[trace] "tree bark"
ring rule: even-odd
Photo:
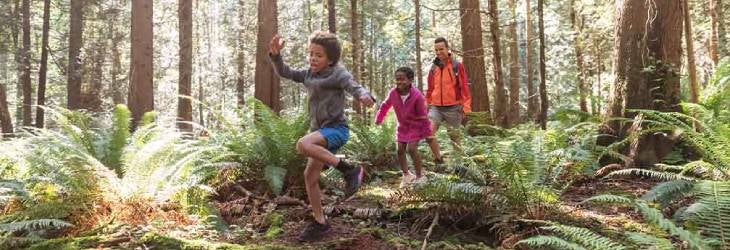
[[[179,34],[179,48],[180,60],[179,64],[178,109],[178,127],[180,130],[189,132],[193,129],[191,124],[192,120],[191,86],[192,64],[192,0],[178,0],[178,7]]]
[[[132,0],[131,47],[130,84],[128,100],[128,104],[132,115],[132,128],[136,128],[140,121],[144,113],[154,110],[153,65],[153,25],[152,21],[153,11],[153,5],[152,1],[142,0]]]
[[[518,43],[517,26],[517,22],[516,5],[515,0],[509,0],[509,7],[511,12],[512,18],[509,28],[510,44],[510,74],[509,97],[508,127],[511,127],[519,123],[520,115],[520,106],[519,102],[520,86],[520,75]]]
[[[718,48],[718,14],[717,10],[718,2],[722,0],[709,0],[710,24],[711,22],[710,45],[709,51],[710,53],[710,57],[714,65],[717,65],[719,61]]]
[[[328,25],[328,29],[330,33],[336,33],[336,5],[336,1],[334,0],[326,0],[327,9]]]
[[[32,104],[32,89],[30,73],[31,73],[30,56],[31,45],[30,36],[30,0],[22,0],[22,17],[23,15],[22,26],[23,33],[22,42],[23,45],[22,50],[22,73],[21,78],[23,98],[22,106],[23,122],[23,126],[32,126],[32,112],[31,108]]]
[[[101,98],[101,91],[103,87],[103,69],[106,57],[106,42],[100,37],[96,37],[95,41],[92,43],[88,59],[86,65],[90,66],[83,72],[88,72],[87,76],[86,84],[82,84],[81,93],[81,108],[91,111],[99,112],[103,111],[103,102]],[[103,33],[103,28],[101,27],[96,27],[96,33]],[[95,30],[92,28],[96,25],[91,25],[92,30]]]
[[[540,97],[540,109],[539,122],[542,129],[546,129],[547,117],[548,103],[546,85],[546,72],[545,59],[546,55],[545,50],[544,20],[544,15],[543,11],[544,5],[544,0],[538,0],[538,19],[539,33],[540,65],[540,83],[539,87]]]
[[[479,0],[460,0],[459,5],[461,16],[461,26],[463,55],[463,62],[471,83],[472,95],[472,110],[478,112],[484,112],[491,113],[490,110],[488,88],[486,78],[483,43]]]
[[[42,43],[41,58],[39,70],[37,97],[36,122],[35,126],[38,128],[44,128],[44,112],[43,107],[45,104],[45,96],[47,76],[48,47],[49,31],[50,5],[50,0],[44,0],[43,18],[42,37]]]
[[[15,109],[16,123],[18,124],[22,124],[22,90],[22,81],[19,80],[22,79],[23,70],[22,57],[23,59],[22,48],[20,45],[20,27],[22,26],[21,11],[21,4],[20,0],[15,0],[12,11],[13,21],[11,26],[11,30],[13,42],[13,48],[15,52],[14,60],[16,64],[17,70],[17,77],[18,81],[16,83]]]
[[[579,99],[579,107],[582,112],[588,112],[587,103],[586,97],[587,97],[586,79],[585,72],[583,62],[583,45],[581,37],[582,35],[582,28],[583,24],[577,12],[575,4],[575,0],[571,0],[571,10],[570,14],[571,22],[572,26],[575,33],[574,42],[574,50],[576,58],[577,76]]]
[[[277,0],[259,0],[258,5],[258,25],[256,62],[255,77],[255,97],[261,101],[275,112],[278,113],[280,109],[279,95],[280,89],[280,80],[272,68],[268,54],[269,43],[272,37],[278,32],[277,9]]]
[[[619,117],[634,118],[635,113],[627,110],[632,109],[649,109],[661,111],[679,111],[680,94],[679,81],[679,67],[681,63],[682,11],[681,2],[670,0],[654,1],[655,5],[649,6],[643,1],[624,1],[619,8],[615,25],[614,62],[614,70],[615,80],[611,90],[611,95],[606,113],[608,117]],[[671,150],[673,143],[669,138],[658,134],[653,134],[640,139],[634,159],[634,164],[641,166],[650,166],[659,161]],[[609,122],[610,132],[618,138],[626,136],[629,124],[622,124],[618,122]]]
[[[492,52],[493,54],[492,59],[495,88],[494,120],[495,124],[502,127],[506,127],[507,123],[507,113],[506,115],[508,101],[504,84],[504,78],[502,70],[501,45],[499,27],[500,25],[498,16],[499,16],[498,8],[496,0],[489,0],[490,31],[492,43]],[[477,33],[475,34],[481,37],[481,33]]]
[[[12,120],[7,100],[7,92],[5,83],[0,83],[0,127],[3,137],[12,137],[13,132],[13,127]],[[0,79],[4,80],[7,79],[7,74],[8,70],[7,65],[8,57],[6,53],[5,53],[7,49],[4,43],[0,43],[1,48],[0,51]]]
[[[422,68],[421,43],[421,35],[420,31],[421,27],[421,11],[420,0],[414,0],[415,16],[415,37],[416,59],[416,68],[417,86],[420,91],[424,91],[423,86],[423,72]]]
[[[118,76],[122,74],[121,57],[119,49],[119,43],[122,37],[119,30],[117,28],[116,22],[120,21],[119,19],[121,8],[118,4],[117,0],[113,0],[114,12],[112,16],[112,20],[110,23],[110,32],[112,60],[111,83],[112,100],[114,104],[125,104],[124,94],[124,90],[123,81],[118,80]]]
[[[237,50],[237,57],[236,61],[237,65],[237,79],[236,84],[237,104],[240,109],[245,105],[245,76],[246,66],[244,50],[245,51],[244,43],[245,39],[246,26],[244,21],[246,16],[245,13],[245,0],[238,0],[238,14],[239,22],[238,37],[237,41],[238,45]],[[310,23],[309,27],[311,31],[311,12],[310,15]]]
[[[725,23],[726,21],[724,17],[724,6],[721,0],[715,0],[716,4],[715,9],[716,13],[718,44],[717,42],[719,57],[722,58],[730,56],[730,51],[728,51],[728,46],[730,46],[728,43]]]
[[[692,23],[690,13],[689,0],[681,0],[683,9],[684,21],[684,25],[685,39],[687,51],[687,60],[689,77],[690,91],[690,102],[697,103],[699,98],[699,89],[697,81],[696,66],[695,62],[694,47],[692,37]]]
[[[83,42],[82,38],[83,32],[83,14],[84,0],[71,0],[70,9],[69,50],[67,69],[67,107],[73,110],[82,108],[81,85],[82,77],[80,52]]]
[[[354,80],[359,83],[361,82],[360,47],[360,35],[358,21],[359,17],[357,11],[357,0],[350,0],[350,18],[350,22],[351,26],[350,29],[350,34],[352,46],[352,72]],[[356,112],[358,114],[363,117],[365,112],[364,108],[357,99],[353,98],[353,108]]]
[[[530,6],[531,0],[525,0],[525,13],[526,19],[525,23],[526,41],[526,69],[527,95],[527,113],[526,117],[530,120],[534,121],[538,121],[538,95],[534,85],[533,76],[534,71],[533,66],[533,58],[532,27],[531,14],[532,10]]]

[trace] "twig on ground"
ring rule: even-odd
[[[428,240],[433,231],[433,228],[438,224],[439,214],[438,212],[437,212],[429,228],[425,237],[422,245],[421,250],[425,250],[428,242]]]

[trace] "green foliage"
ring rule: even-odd
[[[669,239],[656,237],[656,236],[643,233],[631,232],[627,232],[626,235],[628,239],[632,242],[636,243],[638,245],[643,249],[648,248],[653,248],[659,250],[672,250],[676,248]]]
[[[110,136],[110,140],[108,144],[108,150],[103,161],[110,167],[121,177],[123,174],[121,170],[122,163],[121,159],[124,147],[126,146],[130,136],[130,125],[131,113],[126,106],[119,104],[114,108],[112,119],[112,131]]]
[[[378,126],[372,125],[370,120],[357,118],[352,120],[349,124],[351,133],[350,139],[343,149],[346,154],[350,155],[352,159],[362,162],[368,162],[372,166],[376,168],[381,168],[385,166],[389,166],[394,162],[396,149],[395,136],[396,123],[393,115],[388,115],[382,124]]]
[[[587,249],[575,243],[567,241],[561,238],[554,236],[550,236],[538,235],[530,238],[519,241],[518,243],[526,245],[530,247],[550,247],[553,249],[562,249],[578,250],[582,250]]]
[[[688,207],[684,212],[688,220],[692,222],[703,235],[719,240],[722,247],[730,247],[730,221],[728,221],[730,217],[730,182],[706,181],[702,181],[694,185],[697,201]]]
[[[557,235],[555,236],[547,236],[541,235],[535,236],[521,241],[517,244],[523,244],[534,247],[548,246],[554,249],[596,249],[600,250],[627,249],[626,247],[610,239],[595,233],[588,229],[579,227],[568,226],[553,222],[547,222],[549,226],[540,227]]]

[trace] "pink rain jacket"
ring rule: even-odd
[[[428,112],[423,95],[415,87],[411,86],[410,93],[404,103],[396,88],[391,89],[388,96],[379,109],[377,113],[375,123],[378,125],[382,123],[391,107],[394,108],[398,123],[396,131],[396,137],[398,142],[403,143],[417,142],[431,135],[431,128],[429,119],[416,119],[420,117],[426,118]]]

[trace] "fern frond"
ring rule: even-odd
[[[684,212],[689,215],[688,219],[694,222],[703,234],[716,239],[720,240],[723,246],[730,246],[730,218],[730,190],[730,182],[707,181],[703,181],[695,184],[695,191],[699,199]]]
[[[574,242],[576,242],[591,249],[608,250],[617,250],[626,249],[626,247],[619,244],[610,239],[597,234],[586,228],[577,227],[562,225],[554,222],[552,226],[542,227],[543,229],[552,231],[560,234],[561,235]]]
[[[567,241],[555,236],[550,236],[538,235],[520,241],[516,244],[521,244],[526,245],[530,247],[549,247],[553,249],[557,249],[561,250],[565,249],[574,250],[586,250],[586,248],[574,243]]]
[[[656,237],[657,236],[642,233],[632,232],[627,232],[626,235],[629,240],[637,244],[643,248],[641,249],[648,249],[650,248],[660,250],[672,250],[677,248],[671,244],[673,243],[668,239]]]
[[[690,181],[695,180],[694,178],[675,173],[666,172],[646,169],[630,168],[628,169],[624,169],[615,171],[608,174],[603,178],[610,178],[616,176],[626,176],[630,175],[647,177],[666,181],[675,180],[683,180]]]
[[[693,187],[695,182],[686,180],[673,180],[661,183],[655,186],[640,198],[643,200],[650,202],[655,202],[657,201],[663,204],[667,204],[670,202],[682,197],[686,194],[691,191]]]

